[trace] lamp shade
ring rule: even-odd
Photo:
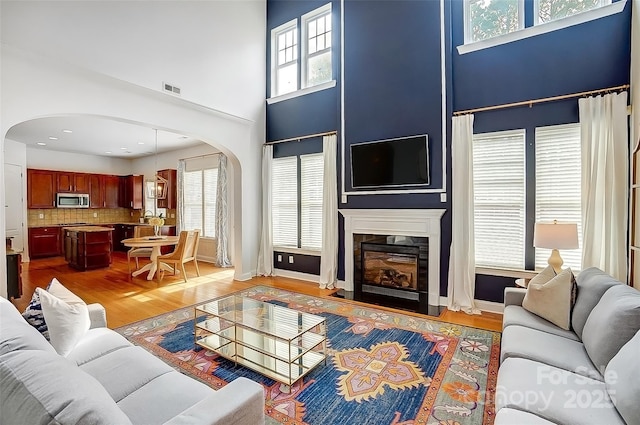
[[[533,245],[538,248],[559,249],[575,249],[579,248],[578,240],[577,223],[555,223],[535,223],[534,238]]]

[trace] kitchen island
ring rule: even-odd
[[[64,243],[65,259],[71,267],[82,271],[90,269],[109,267],[111,263],[112,241],[112,236],[113,228],[98,226],[75,226],[73,227],[64,227]]]

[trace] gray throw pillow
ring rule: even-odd
[[[589,316],[583,330],[583,344],[594,365],[601,370],[607,366],[609,362],[620,349],[625,344],[633,337],[640,328],[640,291],[626,285],[615,285],[604,294]]]
[[[617,284],[623,284],[598,268],[593,267],[584,270],[578,274],[576,278],[577,288],[577,297],[572,314],[572,328],[581,340],[584,327],[589,315],[593,309],[600,300],[602,296],[608,289]]]
[[[640,395],[640,363],[638,360],[640,353],[640,332],[637,332],[635,336],[626,344],[619,351],[611,360],[607,366],[605,374],[605,381],[607,389],[618,411],[627,424],[640,424],[640,403],[637,402]]]
[[[119,408],[104,388],[96,379],[84,372],[70,361],[54,353],[34,350],[22,350],[3,355],[0,364],[0,408],[2,414],[2,423],[35,425],[44,424],[73,425],[96,425],[131,424],[130,420]]]

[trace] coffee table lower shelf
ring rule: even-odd
[[[320,363],[326,360],[326,355],[313,351],[308,351],[294,360],[290,362],[285,361],[277,357],[275,353],[271,354],[267,354],[245,345],[241,341],[235,342],[214,334],[201,338],[195,340],[196,344],[204,348],[212,351],[232,362],[239,364],[278,382],[290,386],[309,372]]]

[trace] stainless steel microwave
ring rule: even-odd
[[[57,208],[89,208],[89,194],[65,193],[57,193],[56,198],[56,204]]]

